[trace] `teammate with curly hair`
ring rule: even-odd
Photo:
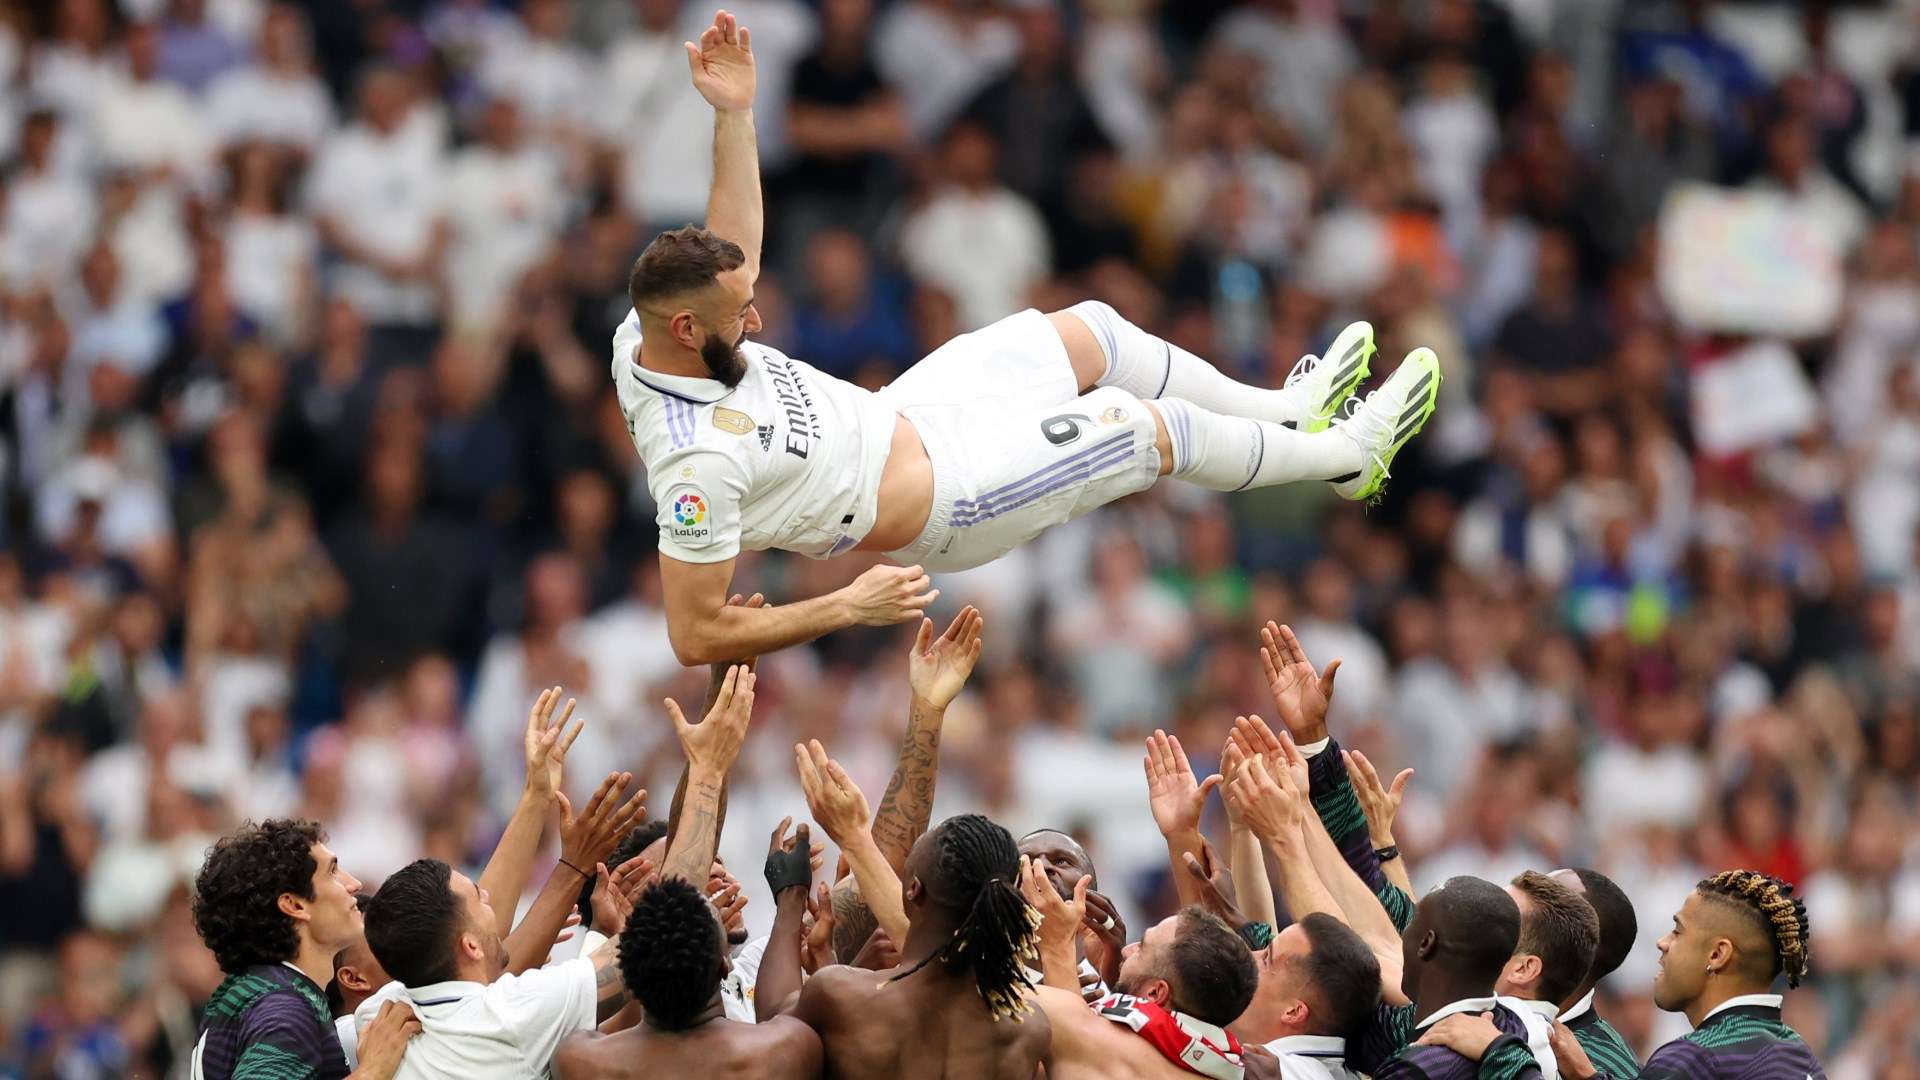
[[[251,1077],[340,1078],[350,1074],[323,988],[331,980],[335,954],[361,937],[362,917],[355,900],[361,883],[341,868],[317,824],[302,820],[272,819],[258,824],[248,823],[214,844],[194,885],[193,916],[197,930],[227,976],[210,999],[192,1061],[194,1080],[246,1080]],[[359,1067],[351,1075],[362,1080],[390,1078],[418,1024],[402,1005],[391,1004],[361,1036]]]

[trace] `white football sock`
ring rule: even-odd
[[[1233,491],[1310,480],[1334,480],[1359,472],[1366,464],[1365,453],[1353,439],[1333,428],[1310,434],[1265,421],[1216,413],[1186,401],[1168,398],[1149,403],[1159,410],[1170,435],[1173,463],[1171,475],[1214,490]]]
[[[1113,307],[1103,301],[1084,301],[1066,309],[1088,325],[1107,358],[1107,372],[1097,383],[1101,386],[1117,386],[1142,399],[1179,398],[1214,412],[1281,423],[1298,423],[1309,416],[1310,404],[1301,393],[1250,386],[1231,379],[1206,360],[1150,334],[1123,318]]]

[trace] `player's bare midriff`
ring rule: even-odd
[[[878,492],[875,525],[855,550],[865,551],[894,551],[907,547],[919,538],[929,519],[933,503],[934,484],[931,460],[917,431],[905,417],[896,414],[894,431]]]

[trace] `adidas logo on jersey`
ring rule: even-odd
[[[774,433],[774,428],[770,425],[759,425],[757,429],[758,438],[764,452],[765,451],[770,451]]]

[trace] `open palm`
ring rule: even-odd
[[[923,620],[910,656],[909,668],[912,691],[937,708],[945,708],[957,696],[971,674],[980,656],[983,619],[977,610],[969,605],[958,614],[944,634],[935,640],[931,620]]]
[[[694,85],[711,106],[723,112],[744,110],[752,106],[756,85],[756,70],[748,30],[738,25],[735,16],[723,10],[717,13],[713,25],[704,31],[698,44],[684,42]]]
[[[1147,740],[1147,751],[1144,761],[1151,811],[1163,837],[1198,831],[1208,792],[1223,781],[1219,774],[1212,774],[1204,780],[1197,779],[1178,738],[1167,736],[1164,731],[1157,730]]]
[[[1262,630],[1263,646],[1261,650],[1263,668],[1279,717],[1297,742],[1316,742],[1327,737],[1326,721],[1335,675],[1340,664],[1338,659],[1331,661],[1323,672],[1316,672],[1290,627],[1270,622]]]

